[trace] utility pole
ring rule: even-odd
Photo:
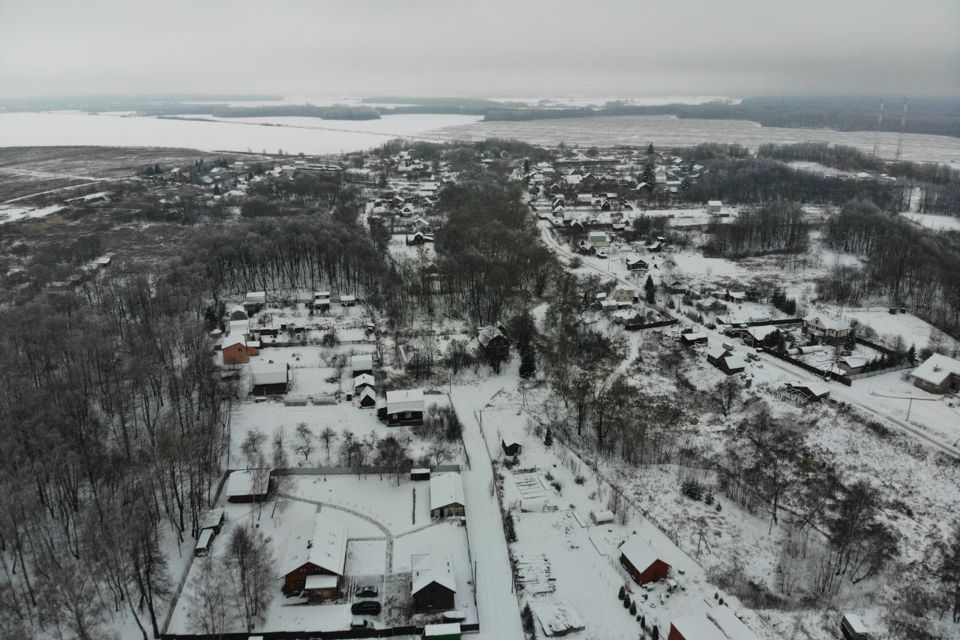
[[[879,133],[882,128],[884,112],[884,99],[881,97],[879,114],[877,128],[875,134],[875,139],[872,154],[874,158],[878,158],[878,149]]]

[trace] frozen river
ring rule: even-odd
[[[550,147],[562,143],[581,146],[645,145],[650,142],[662,147],[686,147],[705,142],[738,143],[753,149],[764,142],[785,143],[812,141],[849,145],[870,152],[877,140],[881,157],[893,158],[899,137],[896,133],[842,132],[820,129],[799,129],[764,127],[749,121],[681,119],[670,116],[625,116],[507,122],[480,122],[479,116],[416,114],[386,116],[378,120],[356,121],[334,121],[302,117],[234,118],[224,119],[196,116],[204,120],[166,119],[115,114],[92,115],[74,112],[51,112],[43,113],[0,113],[0,146],[68,146],[77,145],[171,147],[250,152],[326,154],[361,150],[376,147],[395,137],[434,140],[477,140],[489,137],[513,138]],[[901,156],[907,160],[952,163],[960,163],[960,138],[906,133]]]
[[[898,133],[843,132],[821,129],[802,129],[763,127],[756,123],[736,120],[682,119],[671,116],[607,116],[601,117],[527,121],[521,122],[481,122],[444,129],[440,134],[459,139],[483,139],[489,137],[513,138],[534,144],[552,146],[561,143],[582,146],[645,145],[650,142],[659,147],[686,147],[706,142],[736,143],[755,149],[762,143],[824,142],[852,146],[871,153],[876,139],[881,158],[893,158],[897,149]],[[902,158],[906,160],[951,163],[960,163],[960,138],[907,133],[904,137]]]
[[[361,150],[378,146],[395,137],[420,137],[430,130],[477,122],[477,116],[419,114],[386,116],[378,120],[350,121],[332,121],[315,118],[248,118],[193,120],[108,114],[93,115],[74,112],[48,112],[44,113],[0,113],[0,147],[20,146],[95,146],[174,147],[207,150],[266,152],[275,153],[282,149],[285,153],[328,154]]]

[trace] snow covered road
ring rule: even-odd
[[[466,520],[472,556],[476,566],[476,590],[480,632],[476,637],[491,640],[520,640],[524,638],[517,598],[512,589],[513,578],[496,495],[492,493],[493,471],[488,448],[475,415],[492,394],[477,386],[455,387],[449,397],[463,426],[463,439],[470,461],[470,468],[462,470],[466,507]]]

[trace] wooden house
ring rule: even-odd
[[[960,391],[960,361],[936,353],[932,355],[911,373],[911,377],[915,386],[931,393],[939,394]]]
[[[418,613],[449,610],[455,608],[456,583],[451,556],[434,553],[425,554],[416,554],[411,557],[411,593],[414,611]]]
[[[390,426],[413,426],[423,424],[423,417],[425,409],[425,402],[422,388],[412,390],[403,390],[387,391],[386,396],[386,402],[378,411],[379,417]]]
[[[461,478],[459,473],[453,472],[445,472],[447,473],[431,474],[430,481],[430,510],[432,518],[458,517],[465,515],[465,504]]]
[[[287,393],[289,386],[289,365],[285,363],[263,362],[256,362],[251,366],[252,376],[252,394],[257,395],[275,395]]]
[[[371,387],[364,386],[355,396],[357,404],[360,408],[374,408],[377,404],[376,391]]]
[[[817,337],[825,343],[834,345],[841,344],[845,341],[850,333],[851,328],[849,323],[844,320],[821,314],[807,316],[804,320],[803,330],[810,335]]]
[[[249,354],[247,346],[247,342],[243,335],[231,335],[224,339],[221,349],[222,359],[224,365],[234,365],[249,363]]]
[[[723,371],[728,375],[743,372],[747,363],[742,356],[723,346],[718,346],[710,349],[707,354],[707,358],[708,362]]]
[[[620,547],[620,563],[637,583],[642,585],[648,583],[666,579],[670,571],[671,567],[651,545],[635,534],[627,539]]]
[[[516,456],[520,454],[522,449],[522,434],[514,429],[507,429],[501,432],[501,444],[504,454],[508,456]]]
[[[318,513],[309,521],[303,523],[292,531],[288,540],[285,557],[281,569],[281,576],[283,580],[282,592],[288,596],[305,593],[310,600],[329,600],[338,596],[344,573],[347,541],[347,528],[342,522],[324,513]]]

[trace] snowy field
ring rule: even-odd
[[[687,147],[709,142],[724,143],[737,143],[753,149],[764,143],[788,144],[802,142],[820,142],[852,146],[869,153],[877,140],[880,157],[891,158],[896,154],[899,134],[890,132],[843,132],[824,129],[800,129],[765,127],[753,122],[737,120],[682,119],[672,116],[605,116],[517,122],[493,121],[450,127],[440,132],[455,139],[515,138],[532,144],[554,146],[560,143],[582,146],[646,145],[651,142],[658,147]],[[901,154],[904,160],[951,163],[960,161],[960,139],[944,136],[906,133]]]
[[[388,116],[372,121],[329,121],[310,119],[312,126],[265,126],[251,122],[246,123],[232,119],[222,122],[134,116],[92,115],[73,112],[49,112],[45,113],[0,113],[0,147],[17,146],[62,146],[177,147],[206,150],[243,151],[274,153],[281,149],[286,153],[327,154],[355,151],[376,147],[395,137],[426,135],[430,130],[477,122],[477,116],[407,114]]]

